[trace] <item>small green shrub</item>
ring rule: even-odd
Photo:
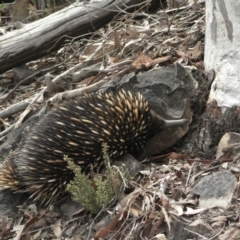
[[[68,168],[74,172],[75,176],[73,180],[67,185],[67,191],[72,195],[72,199],[77,202],[81,204],[90,211],[95,214],[97,213],[105,206],[111,201],[114,196],[114,193],[112,185],[112,179],[123,181],[124,175],[124,171],[122,166],[121,170],[115,167],[110,166],[110,161],[109,157],[107,153],[107,149],[106,145],[103,145],[103,150],[104,162],[106,166],[106,175],[104,180],[103,176],[96,174],[94,177],[94,187],[93,185],[93,181],[89,179],[87,175],[83,173],[81,167],[75,164],[65,156],[64,158],[68,163]]]

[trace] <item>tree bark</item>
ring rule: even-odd
[[[240,16],[239,18],[240,6],[239,1],[229,0],[230,1],[218,0],[206,0],[206,26],[205,49],[205,57],[204,61],[206,70],[208,71],[213,69],[215,72],[215,78],[212,84],[206,107],[207,107],[203,114],[195,120],[197,128],[187,136],[186,143],[190,143],[192,149],[196,149],[196,156],[204,158],[214,158],[216,153],[216,148],[222,136],[227,132],[239,132],[240,128],[240,114],[239,110],[240,102],[240,83],[239,79],[240,75],[239,61],[240,55],[239,51],[240,27]],[[207,93],[208,88],[204,89]]]
[[[205,53],[205,66],[206,70],[215,69],[216,77],[212,85],[210,95],[209,102],[211,102],[215,99],[219,107],[225,107],[240,106],[240,70],[239,66],[240,54],[239,50],[240,46],[239,42],[240,36],[240,14],[239,16],[240,9],[240,5],[239,1],[231,0],[227,1],[221,0],[206,0],[206,30]]]
[[[24,25],[21,29],[16,30],[0,37],[0,73],[19,65],[39,58],[60,47],[64,42],[67,36],[72,37],[78,36],[95,31],[106,24],[123,9],[123,10],[127,10],[131,9],[131,6],[135,4],[139,4],[139,0],[105,0],[98,3],[91,3],[83,6],[76,2],[72,5],[44,18],[29,24]]]

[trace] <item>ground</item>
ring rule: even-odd
[[[205,5],[197,2],[179,9],[161,10],[153,14],[138,12],[115,19],[105,28],[99,30],[99,36],[93,39],[87,38],[68,43],[60,50],[52,55],[29,63],[2,74],[1,79],[1,89],[4,93],[0,96],[1,106],[0,116],[2,120],[1,144],[1,152],[4,157],[10,154],[8,149],[20,149],[29,130],[37,119],[36,115],[41,109],[54,107],[56,102],[73,94],[72,88],[91,92],[113,79],[125,79],[126,74],[135,74],[139,76],[154,69],[171,67],[179,62],[192,76],[198,84],[189,99],[192,118],[181,139],[171,147],[156,156],[150,158],[142,165],[134,158],[128,155],[122,158],[128,169],[135,166],[135,178],[127,182],[127,186],[122,190],[119,182],[112,181],[115,196],[110,204],[103,207],[99,214],[91,214],[82,206],[70,200],[51,208],[41,208],[28,201],[21,195],[9,195],[1,205],[2,222],[0,235],[2,239],[143,239],[236,239],[239,235],[239,226],[238,179],[239,174],[238,149],[239,136],[235,133],[228,133],[216,149],[220,139],[227,132],[234,132],[238,130],[239,108],[228,109],[223,115],[218,107],[206,103],[212,79],[214,74],[205,72],[203,58],[205,23],[204,19]],[[52,74],[44,77],[46,85],[39,79],[32,78],[24,85],[20,84],[25,78],[51,65]],[[76,71],[71,76],[71,82],[67,81],[60,82],[58,76],[67,77],[69,68],[77,63],[86,62],[85,71]],[[26,109],[28,102],[22,102],[13,113],[8,109],[23,100],[31,100],[31,107]],[[20,131],[11,135],[12,128],[17,126]],[[18,82],[18,88],[8,94],[16,83],[12,80]],[[89,61],[91,53],[95,53],[95,61]],[[5,136],[9,136],[4,144]],[[74,53],[74,58],[68,58]],[[16,204],[22,204],[16,209]],[[7,196],[4,192],[2,199]],[[59,65],[59,61],[65,63]]]

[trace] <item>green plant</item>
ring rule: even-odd
[[[107,153],[107,146],[103,144],[103,154],[104,162],[106,166],[106,175],[104,176],[95,173],[94,179],[92,180],[85,174],[82,171],[81,167],[74,164],[74,162],[68,159],[66,155],[64,158],[68,164],[68,168],[74,172],[75,176],[73,180],[67,185],[67,191],[71,194],[74,201],[78,202],[84,206],[88,210],[95,214],[99,212],[103,207],[107,205],[114,196],[114,193],[112,185],[112,179],[119,179],[123,180],[124,173],[118,168],[110,166],[110,161],[109,157]]]

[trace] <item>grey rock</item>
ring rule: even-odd
[[[219,171],[219,172],[209,175],[200,180],[195,186],[193,190],[193,192],[200,195],[199,204],[199,206],[204,208],[208,208],[217,207],[215,206],[226,208],[230,203],[235,189],[237,185],[237,181],[235,177],[231,172],[227,171]]]

